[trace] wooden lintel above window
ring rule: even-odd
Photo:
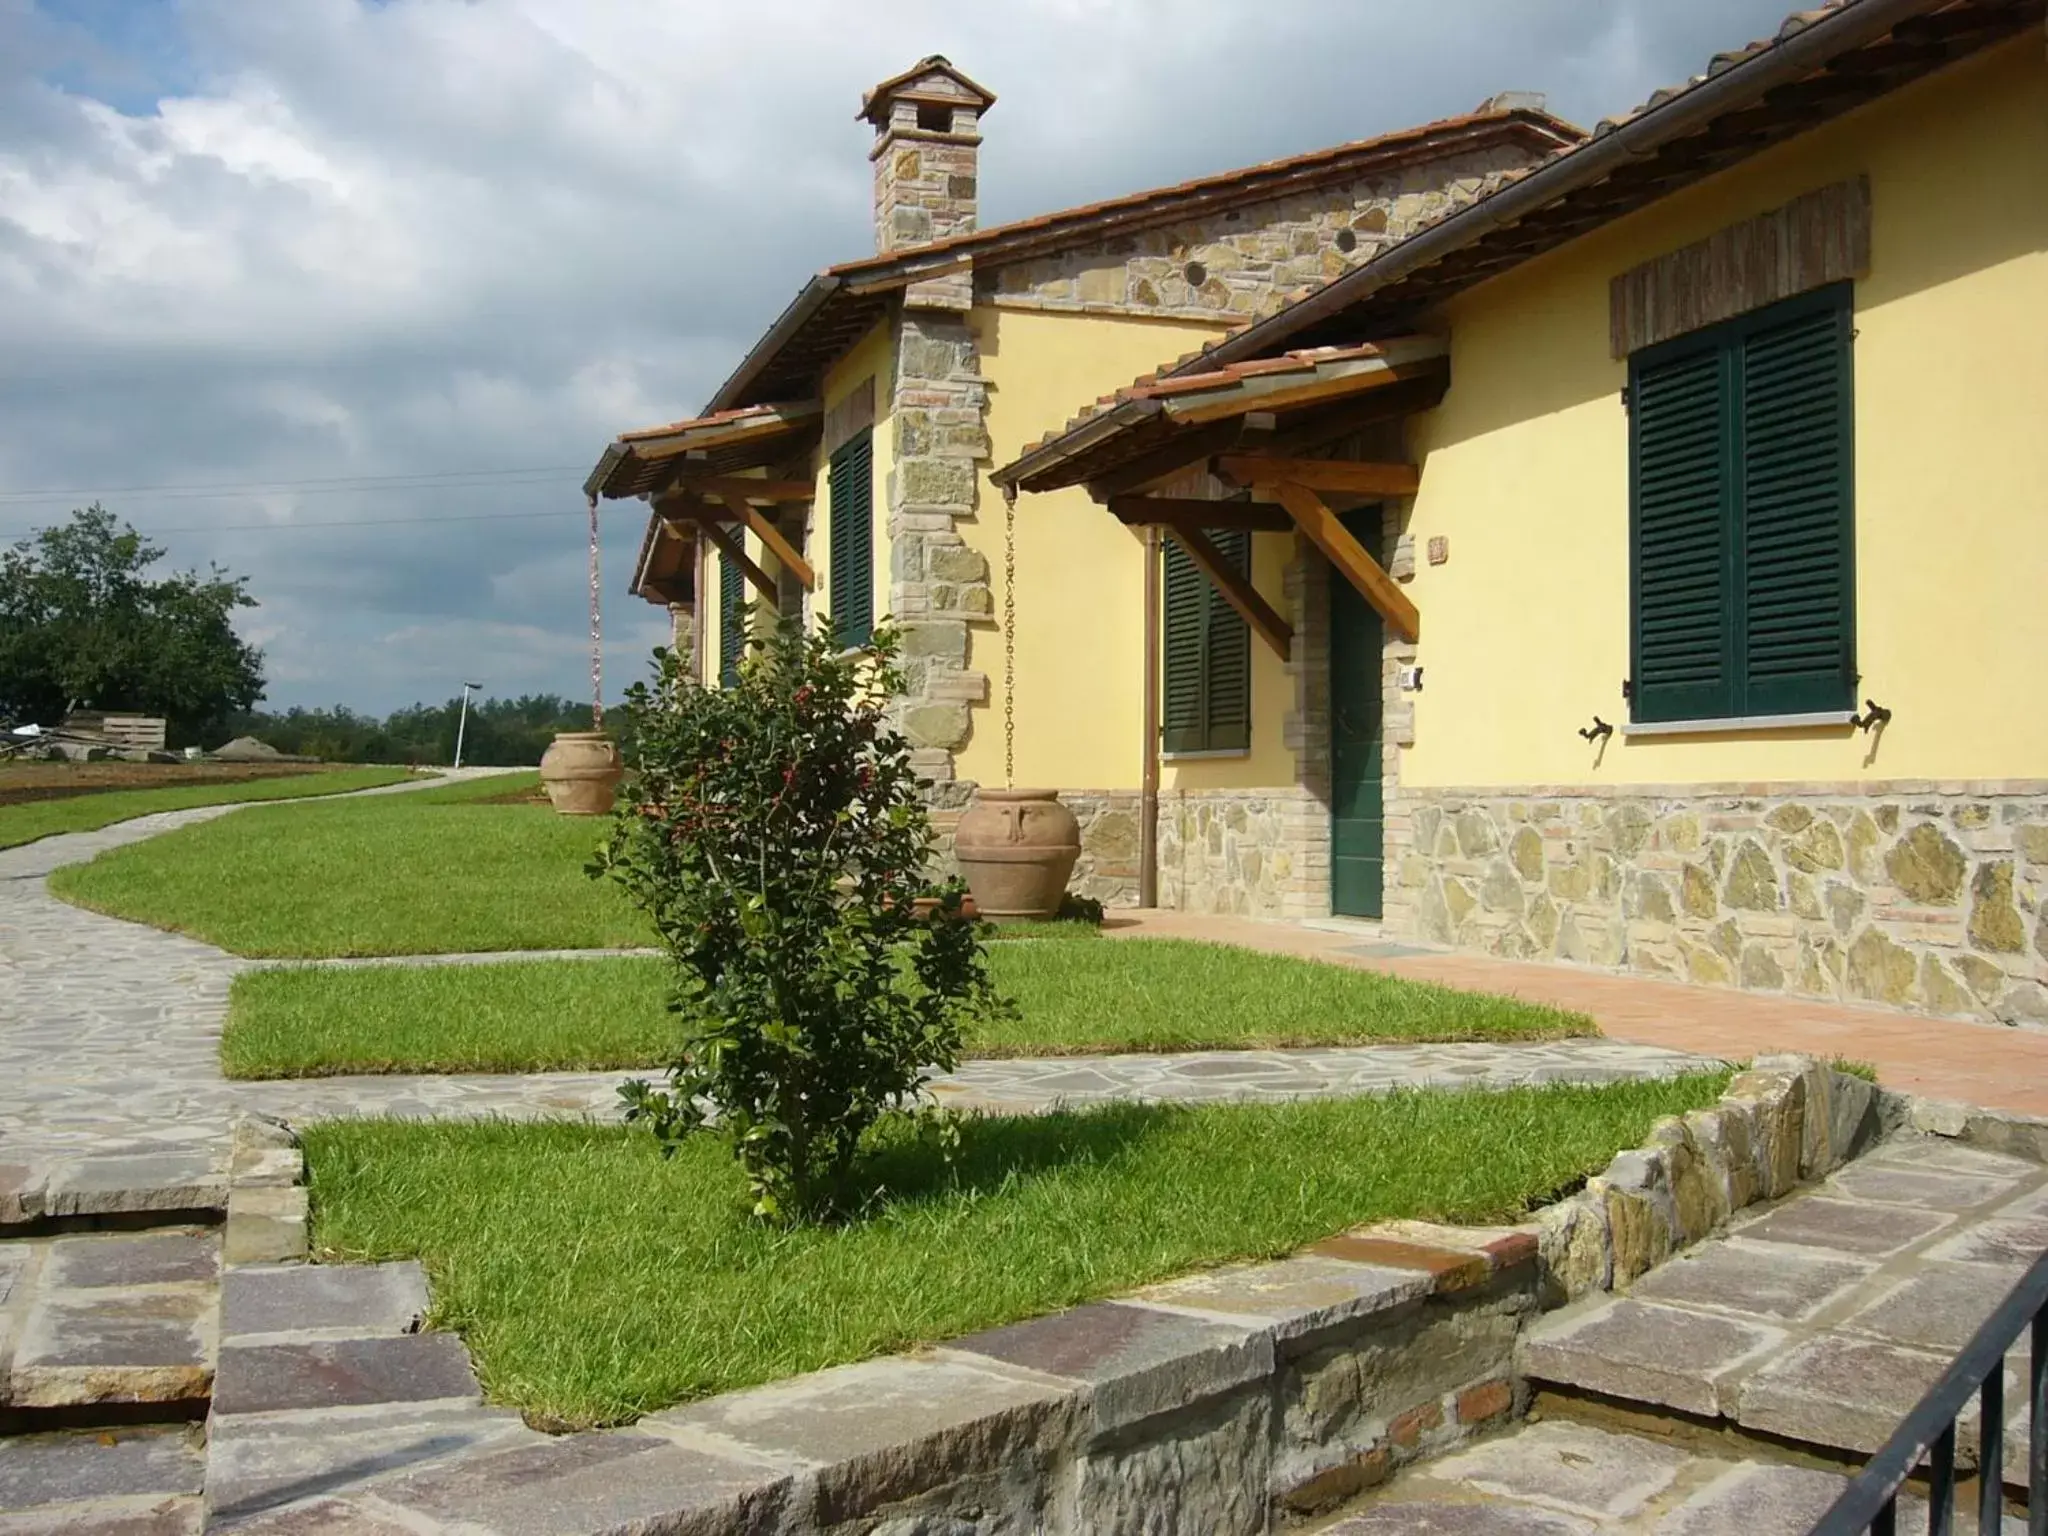
[[[1290,532],[1295,525],[1283,507],[1270,502],[1223,501],[1186,497],[1112,496],[1107,507],[1120,521],[1135,526],[1185,527],[1199,529],[1243,528],[1263,532]]]
[[[1284,481],[1275,485],[1275,492],[1302,532],[1382,617],[1400,638],[1411,643],[1419,638],[1419,612],[1401,588],[1344,527],[1338,517],[1313,488]]]
[[[728,557],[763,597],[774,603],[779,601],[779,593],[776,581],[746,553],[743,539],[725,527],[707,519],[699,524],[707,539]]]
[[[674,482],[673,489],[681,492],[726,498],[737,496],[753,502],[768,504],[813,501],[816,487],[809,481],[759,479],[745,476],[695,476],[683,475]]]
[[[1253,586],[1248,576],[1238,572],[1199,528],[1168,525],[1168,532],[1230,605],[1283,661],[1290,658],[1293,629]]]
[[[1413,465],[1402,463],[1369,463],[1353,461],[1285,458],[1260,455],[1232,454],[1218,457],[1219,473],[1242,484],[1264,486],[1277,484],[1283,480],[1316,490],[1380,496],[1413,496],[1419,485],[1419,470]]]
[[[1721,229],[1699,241],[1652,259],[1614,277],[1610,284],[1610,351],[1619,360],[1637,351],[1801,293],[1868,274],[1871,262],[1871,198],[1868,177],[1860,175],[1807,192],[1783,205]]]

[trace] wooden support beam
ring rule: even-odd
[[[707,519],[699,524],[707,539],[737,564],[751,585],[774,605],[780,602],[776,581],[746,553],[743,540],[729,529]]]
[[[1275,486],[1275,493],[1305,535],[1384,619],[1401,639],[1412,642],[1419,638],[1419,613],[1406,594],[1358,542],[1314,489],[1296,483],[1282,482]]]
[[[1204,533],[1193,527],[1170,526],[1167,531],[1226,600],[1283,661],[1289,660],[1293,632],[1290,626],[1255,589],[1248,578],[1232,566]]]
[[[673,490],[713,497],[728,501],[735,497],[766,504],[794,502],[811,502],[815,496],[814,482],[801,480],[774,480],[741,476],[693,476],[680,474],[672,484]]]
[[[1220,473],[1246,485],[1271,486],[1283,480],[1312,489],[1375,496],[1413,496],[1419,485],[1419,470],[1411,464],[1286,458],[1261,455],[1234,454],[1221,456],[1218,461]]]
[[[1242,442],[1237,451],[1287,456],[1321,450],[1359,432],[1439,405],[1448,388],[1448,374],[1440,373],[1292,417],[1285,429],[1272,434],[1261,443]]]
[[[1254,531],[1281,532],[1291,531],[1295,525],[1284,509],[1270,502],[1224,501],[1176,497],[1119,496],[1111,498],[1107,506],[1113,515],[1128,525],[1184,526],[1197,529],[1242,528]]]
[[[806,559],[790,544],[772,518],[747,503],[738,494],[719,497],[738,516],[743,519],[782,566],[794,574],[806,591],[815,590],[815,573]]]

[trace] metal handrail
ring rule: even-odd
[[[1980,1393],[1979,1530],[1987,1536],[2001,1531],[2003,1519],[2004,1363],[2007,1352],[2031,1324],[2029,1372],[2028,1523],[2029,1536],[2048,1536],[2048,1254],[2044,1252],[1885,1443],[1810,1530],[1809,1536],[1895,1536],[1898,1492],[1925,1455],[1930,1460],[1929,1536],[1950,1536],[1954,1528],[1956,1425],[1973,1391]]]

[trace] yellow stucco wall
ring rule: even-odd
[[[1142,766],[1143,547],[1139,538],[1078,488],[1020,497],[1017,506],[1015,782],[1072,788],[1136,789]],[[971,317],[990,394],[986,420],[993,464],[1007,463],[1078,407],[1220,334],[1209,324],[981,306]],[[1004,502],[1001,491],[984,478],[977,516],[958,525],[963,538],[989,561],[998,623],[972,625],[969,665],[990,676],[989,704],[974,711],[972,737],[956,759],[959,776],[998,786],[1004,782],[1003,699]],[[1292,781],[1291,759],[1278,749],[1280,715],[1289,686],[1275,657],[1254,642],[1253,699],[1271,742],[1258,756],[1169,765],[1166,783],[1283,784]],[[1283,539],[1260,539],[1254,577],[1261,589],[1279,606]]]
[[[873,611],[878,620],[888,612],[889,537],[887,532],[886,485],[893,456],[889,423],[890,383],[893,367],[893,326],[885,321],[876,326],[826,373],[821,396],[828,412],[842,402],[864,379],[873,376],[877,417],[873,433],[874,585]],[[830,553],[827,522],[829,458],[822,450],[817,454],[814,470],[816,488],[808,534],[801,551],[813,568],[816,582],[808,608],[814,619],[829,612]],[[698,586],[698,615],[705,639],[702,651],[705,683],[716,683],[718,676],[718,638],[721,619],[718,578],[719,551],[712,547]],[[779,564],[750,531],[744,535],[747,552],[771,574],[778,574]],[[755,608],[756,623],[765,622],[766,608]]]
[[[893,460],[893,434],[890,421],[891,387],[894,365],[894,325],[886,320],[876,325],[854,348],[837,361],[825,376],[822,398],[829,414],[865,379],[873,378],[876,416],[872,441],[872,514],[874,534],[872,612],[878,621],[889,613],[890,542],[888,532],[887,482]],[[830,574],[829,523],[829,456],[821,449],[816,462],[816,490],[806,555],[817,575],[811,611],[820,617],[829,613]]]
[[[1421,614],[1425,690],[1415,698],[1416,742],[1401,765],[1407,786],[2036,777],[2048,775],[2048,312],[2048,68],[2035,33],[1799,138],[1466,294],[1449,309],[1453,384],[1441,408],[1411,424],[1411,448],[1425,467],[1410,526],[1418,552],[1437,534],[1449,539],[1447,564],[1420,561],[1409,591]],[[1818,187],[1863,172],[1871,180],[1873,269],[1855,288],[1856,590],[1860,691],[1896,711],[1878,746],[1849,728],[1675,737],[1614,737],[1602,758],[1574,733],[1595,715],[1622,723],[1629,644],[1627,419],[1620,401],[1627,365],[1608,356],[1608,282],[1614,274]]]

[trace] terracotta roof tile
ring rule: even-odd
[[[1055,441],[1116,406],[1143,399],[1156,399],[1210,390],[1248,379],[1284,372],[1311,372],[1326,364],[1381,356],[1383,349],[1378,344],[1367,343],[1350,346],[1305,348],[1268,358],[1250,360],[1203,373],[1167,378],[1159,369],[1138,378],[1132,383],[1099,400],[1019,451],[1019,458]]]
[[[1596,126],[1593,136],[1599,137],[1612,132],[1645,113],[1663,105],[1705,81],[1758,55],[1776,44],[1790,39],[1852,0],[1828,0],[1827,4],[1789,14],[1771,37],[1755,40],[1741,47],[1718,52],[1711,58],[1705,71],[1676,84],[1660,87],[1641,103],[1622,112],[1603,119]]]
[[[722,425],[752,417],[770,418],[787,408],[777,403],[735,408],[661,425],[622,432],[618,435],[618,442],[629,443],[672,435],[678,432],[702,427]]]

